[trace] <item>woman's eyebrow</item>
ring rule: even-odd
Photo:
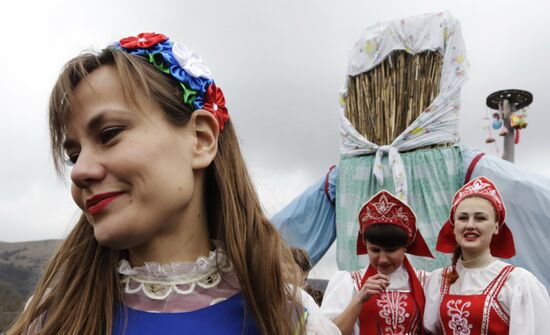
[[[103,111],[93,116],[87,123],[86,128],[88,132],[91,132],[95,130],[102,124],[105,117],[106,111]],[[69,138],[67,138],[63,143],[62,147],[66,150],[77,145],[76,141],[73,140]]]
[[[115,112],[118,114],[127,114],[128,112],[124,110],[118,109],[107,109],[103,110],[95,115],[87,122],[86,129],[88,132],[92,133],[98,129],[105,121],[107,114]],[[76,141],[68,138],[63,142],[63,149],[66,150],[77,145]]]

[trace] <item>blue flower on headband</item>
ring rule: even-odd
[[[114,48],[132,55],[143,57],[162,72],[171,76],[177,80],[182,88],[183,92],[182,100],[186,104],[195,109],[205,109],[214,114],[219,124],[220,130],[223,130],[224,124],[229,118],[223,93],[214,83],[210,69],[203,63],[199,54],[190,50],[183,44],[177,43],[172,43],[164,34],[148,33],[142,33],[135,36],[127,37],[114,44]]]

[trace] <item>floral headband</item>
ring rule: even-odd
[[[169,75],[178,81],[183,91],[182,99],[184,103],[194,109],[204,109],[212,113],[218,121],[219,129],[223,130],[225,122],[229,119],[228,111],[225,105],[225,99],[222,90],[216,86],[209,68],[203,63],[199,54],[188,49],[184,44],[171,42],[165,35],[156,33],[141,33],[136,36],[132,36],[124,38],[114,44],[114,48],[129,54],[143,57],[160,71]]]

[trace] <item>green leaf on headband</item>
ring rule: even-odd
[[[195,99],[198,94],[198,92],[187,87],[184,84],[180,82],[180,84],[183,90],[183,99],[184,103],[191,105],[192,103]]]
[[[147,54],[148,58],[148,61],[151,63],[158,69],[162,72],[168,74],[170,74],[170,68],[165,65],[161,54],[159,53],[155,53],[153,54],[149,53]]]

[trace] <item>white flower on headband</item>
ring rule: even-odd
[[[207,66],[203,64],[202,60],[199,54],[193,51],[188,49],[184,44],[180,43],[174,43],[172,50],[174,56],[181,67],[190,75],[196,78],[201,77],[208,79],[212,79],[212,75],[210,70]]]

